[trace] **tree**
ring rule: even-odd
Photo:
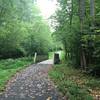
[[[93,61],[94,63],[95,58],[93,57],[96,51],[98,52],[98,55],[100,55],[97,49],[95,48],[98,48],[96,40],[97,41],[99,46],[99,42],[97,38],[98,37],[99,39],[100,27],[99,29],[100,23],[99,24],[100,16],[100,10],[99,5],[100,1],[94,0],[96,1],[92,0],[88,1],[84,0],[80,0],[76,1],[72,0],[71,1],[67,0],[58,0],[58,8],[56,12],[55,16],[53,16],[54,26],[53,26],[55,29],[54,35],[58,41],[60,41],[63,45],[66,55],[66,62],[68,62],[74,66],[81,66],[82,69],[89,69],[92,64],[94,65]],[[98,64],[97,62],[94,64]],[[90,59],[91,61],[88,60]],[[97,34],[99,35],[96,35]]]
[[[43,54],[48,52],[49,48],[50,34],[52,32],[50,32],[48,24],[45,24],[48,22],[46,22],[42,19],[41,14],[39,10],[35,5],[33,1],[34,0],[7,0],[9,1],[4,0],[0,0],[0,58],[18,57],[26,55],[32,55],[35,53],[33,52],[38,52],[40,54],[44,53]],[[47,38],[44,37],[46,36]]]

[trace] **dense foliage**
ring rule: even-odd
[[[70,100],[95,100],[99,98],[100,92],[100,79],[92,77],[89,75],[87,75],[80,70],[70,66],[69,68],[66,64],[60,64],[62,65],[57,65],[53,67],[53,68],[49,73],[50,76],[54,81],[58,89],[63,93],[65,100],[67,99]]]
[[[42,19],[41,14],[37,7],[35,6],[33,0],[0,0],[0,58],[18,57],[20,56],[29,55],[33,55],[35,51],[36,52],[39,54],[46,54],[48,51],[50,47],[50,40],[51,40],[50,36],[50,32],[48,24],[46,24],[47,22]]]
[[[52,16],[52,19],[55,24],[52,26],[55,28],[54,37],[63,44],[63,47],[65,51],[66,55],[67,62],[68,62],[73,65],[79,67],[77,66],[81,66],[83,69],[87,69],[88,66],[94,67],[94,65],[99,67],[100,65],[100,6],[100,1],[96,0],[95,1],[93,0],[86,1],[84,0],[58,0],[58,8],[55,15]]]

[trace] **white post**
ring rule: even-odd
[[[34,59],[34,63],[36,63],[37,53],[35,51]]]

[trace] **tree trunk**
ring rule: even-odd
[[[95,1],[94,0],[90,0],[90,14],[94,19],[95,13]]]
[[[91,27],[94,28],[94,24],[95,16],[95,1],[94,0],[90,0],[90,10],[91,22]]]
[[[94,26],[95,19],[95,1],[94,0],[90,0],[90,11],[91,23],[90,22],[91,26],[90,27],[91,31],[89,35],[90,35],[90,38],[92,36],[92,32],[94,32],[94,31],[95,24]],[[91,58],[92,60],[91,53],[92,53],[91,48],[90,48],[89,52],[90,50],[89,55],[89,65],[91,62]],[[91,45],[90,45],[92,41],[88,41],[90,42],[88,46],[90,47]]]
[[[72,24],[73,14],[73,0],[71,0],[71,6],[70,19],[70,32],[72,28]]]
[[[81,37],[83,34],[84,23],[85,17],[85,0],[79,0],[79,15],[80,23],[80,27]],[[82,46],[81,47],[81,53],[80,58],[80,62],[82,69],[86,69],[87,64],[86,63],[86,58],[85,53]]]

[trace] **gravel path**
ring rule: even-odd
[[[43,62],[35,65],[32,65],[24,70],[20,73],[16,74],[16,76],[8,83],[7,88],[5,92],[6,93],[1,94],[0,96],[0,100],[63,100],[59,95],[59,94],[51,80],[50,80],[48,76],[48,71],[53,67],[51,66],[52,62],[51,59],[50,61],[47,61],[44,63]],[[49,63],[50,62],[50,65]]]
[[[51,64],[52,65],[53,64],[53,60],[51,59],[52,60],[48,60],[38,63],[39,64],[46,64],[50,65]]]

